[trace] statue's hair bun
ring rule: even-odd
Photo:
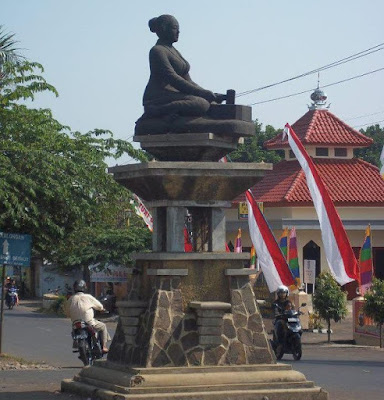
[[[152,32],[156,33],[156,32],[158,28],[158,17],[155,17],[151,19],[148,23],[151,33]]]

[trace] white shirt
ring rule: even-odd
[[[103,305],[90,294],[86,294],[82,292],[79,292],[69,298],[66,305],[67,315],[71,318],[72,322],[76,320],[82,320],[88,323],[92,323],[94,319],[94,309],[99,311],[103,310]]]

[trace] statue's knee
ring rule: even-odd
[[[207,113],[210,107],[210,103],[208,101],[203,98],[199,97],[197,97],[195,101],[196,105],[196,107],[200,112],[204,114]]]

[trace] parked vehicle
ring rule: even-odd
[[[72,325],[72,333],[74,352],[78,352],[80,360],[82,361],[84,365],[92,365],[95,359],[99,359],[103,357],[101,338],[92,326],[88,325],[85,321],[74,321]]]
[[[8,308],[8,309],[12,309],[17,303],[17,293],[18,289],[14,287],[10,287],[7,291],[6,300],[6,304]]]
[[[103,306],[105,311],[103,312],[107,312],[111,314],[116,312],[116,296],[113,291],[113,290],[109,288],[105,293],[98,297],[98,299]]]
[[[292,310],[294,309],[284,311],[279,307],[280,314],[275,317],[274,324],[275,328],[273,331],[273,338],[271,342],[272,347],[276,355],[277,360],[281,360],[284,354],[292,354],[295,361],[296,360],[300,360],[302,356],[302,345],[301,343],[302,329],[299,316],[303,314],[299,309],[307,304],[303,303],[297,310]],[[277,338],[276,325],[276,321],[280,319],[285,322],[285,342],[280,346]]]

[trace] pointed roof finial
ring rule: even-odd
[[[326,101],[327,100],[327,96],[325,92],[324,91],[320,89],[320,73],[318,70],[318,78],[317,87],[311,95],[310,97],[312,101],[313,101],[311,105],[308,106],[309,110],[324,109],[330,108]]]

